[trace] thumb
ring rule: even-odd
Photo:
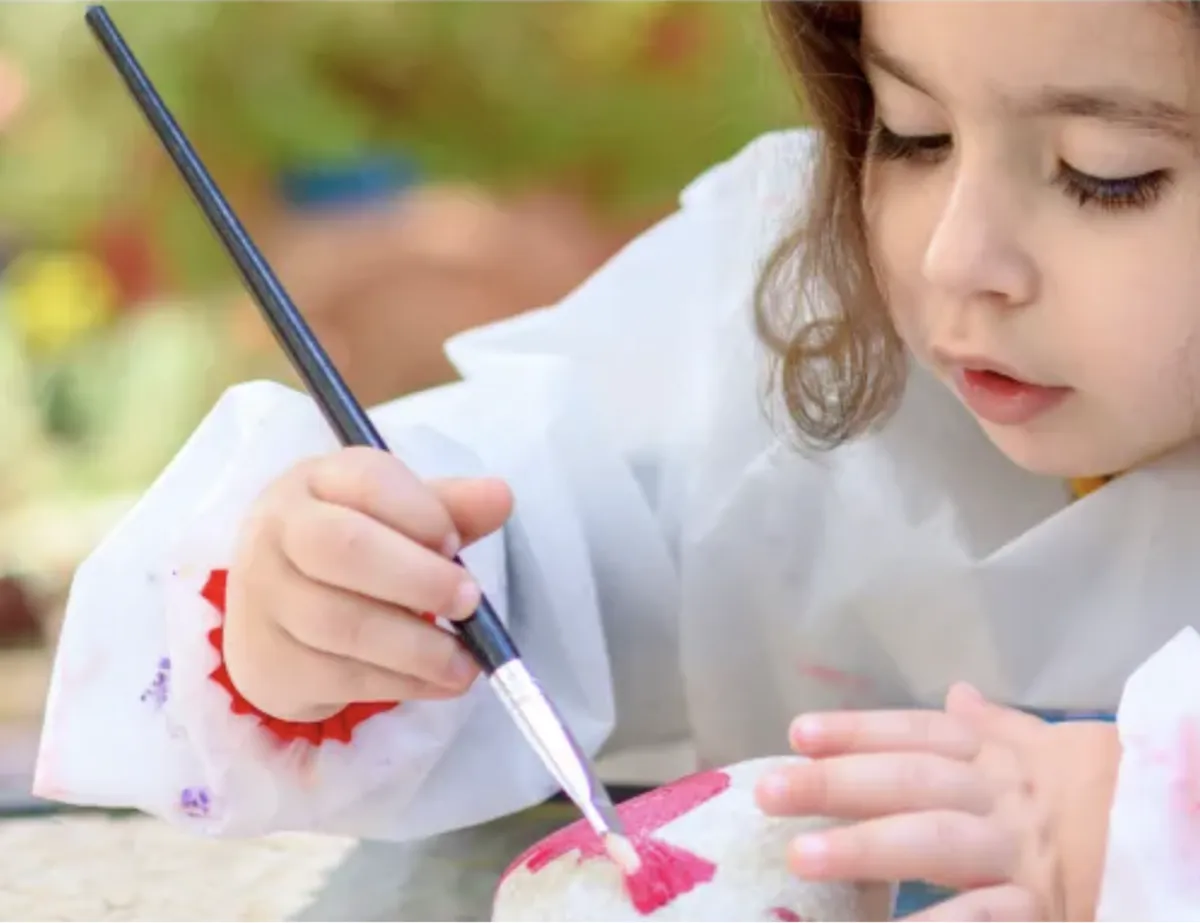
[[[452,520],[464,546],[469,545],[499,529],[511,515],[513,504],[511,491],[505,482],[496,478],[444,478],[430,481],[429,486],[444,505]]]
[[[1032,743],[1046,726],[1044,722],[1029,714],[991,702],[972,686],[966,683],[956,683],[948,690],[945,707],[948,714],[961,720],[983,737],[1017,749]]]

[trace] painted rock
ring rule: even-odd
[[[618,809],[629,837],[642,861],[640,870],[628,877],[604,853],[601,843],[581,821],[553,833],[522,854],[504,874],[497,889],[493,909],[493,921],[674,920],[738,920],[873,921],[890,919],[891,889],[884,885],[799,881],[786,866],[786,846],[795,835],[837,823],[823,818],[775,818],[764,815],[754,802],[754,785],[766,770],[800,757],[776,757],[749,761],[692,775],[623,803]]]

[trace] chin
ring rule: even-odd
[[[1034,426],[1013,427],[999,426],[979,420],[981,427],[994,445],[1016,465],[1033,474],[1064,479],[1088,477],[1103,477],[1119,473],[1133,467],[1144,454],[1128,452],[1128,448],[1103,444],[1084,433],[1073,432],[1061,426],[1039,430]]]

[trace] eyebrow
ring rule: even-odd
[[[1044,87],[1031,102],[1013,107],[1026,114],[1086,117],[1150,131],[1155,131],[1185,141],[1193,140],[1194,116],[1176,105],[1121,88],[1099,88],[1079,89]]]
[[[1005,99],[1006,108],[1019,115],[1036,117],[1061,116],[1089,118],[1162,134],[1183,141],[1193,142],[1195,138],[1196,116],[1181,107],[1126,88],[1112,87],[1073,88],[1044,86],[1028,99]],[[935,94],[916,76],[907,64],[864,39],[862,44],[863,60],[922,94],[936,98]]]

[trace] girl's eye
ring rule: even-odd
[[[1109,212],[1149,208],[1158,201],[1171,184],[1173,176],[1169,170],[1158,170],[1135,176],[1116,178],[1102,178],[1087,174],[1060,160],[1053,182],[1081,208],[1095,208]],[[924,164],[940,163],[953,148],[951,134],[902,135],[893,131],[881,122],[876,121],[870,136],[869,156],[879,160],[906,161]]]
[[[881,122],[877,121],[871,133],[869,155],[874,158],[882,160],[900,160],[933,163],[939,162],[952,148],[952,137],[948,134],[916,135],[902,135],[893,131]]]
[[[1081,207],[1093,207],[1108,211],[1130,210],[1147,208],[1159,200],[1172,181],[1172,174],[1166,170],[1157,170],[1136,176],[1117,178],[1099,178],[1076,169],[1061,161],[1054,181]]]

